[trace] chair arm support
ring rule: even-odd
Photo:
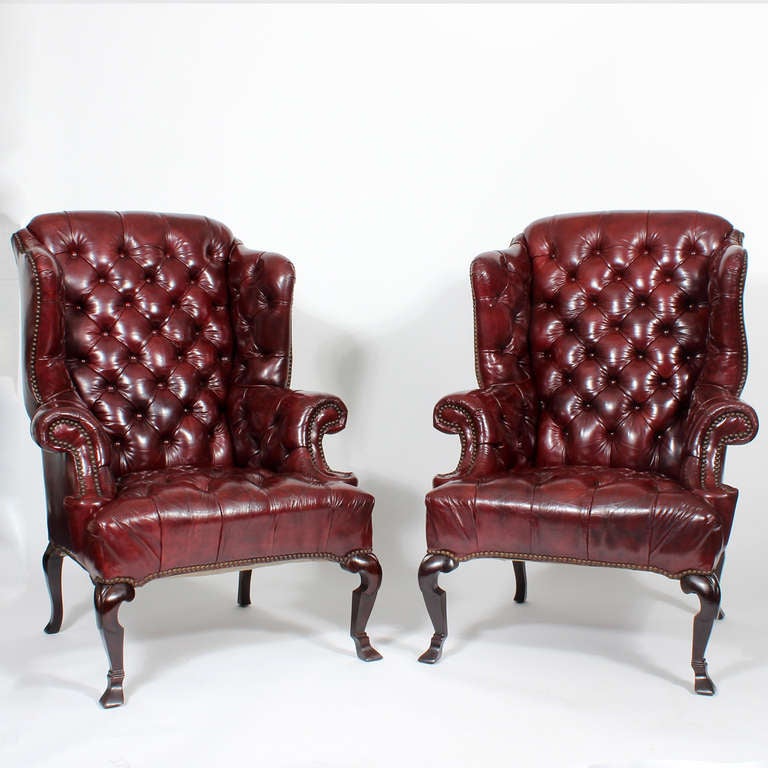
[[[297,391],[270,385],[257,385],[243,388],[232,423],[245,423],[255,453],[248,461],[255,460],[259,465],[276,472],[296,472],[323,482],[340,481],[356,486],[357,480],[352,473],[331,471],[326,461],[322,443],[324,435],[340,432],[346,426],[347,408],[339,398],[331,395]]]
[[[684,440],[681,470],[681,481],[690,489],[715,490],[722,487],[723,460],[726,446],[730,444],[746,444],[754,438],[758,429],[758,419],[754,409],[722,387],[708,384],[696,388],[688,419]]]
[[[457,434],[461,441],[461,453],[457,467],[453,472],[437,475],[432,483],[436,487],[452,480],[476,480],[504,471],[528,465],[533,455],[535,441],[534,414],[531,389],[524,384],[499,384],[486,388],[450,395],[439,401],[434,410],[434,428],[449,434]]]
[[[46,401],[34,414],[31,424],[32,436],[43,449],[70,454],[76,482],[76,496],[81,497],[113,498],[115,494],[115,482],[111,467],[111,446],[104,428],[74,393],[62,393]]]

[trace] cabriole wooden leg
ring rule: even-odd
[[[245,607],[251,604],[250,592],[251,582],[252,570],[243,570],[239,572],[238,595],[237,601],[239,606]]]
[[[364,661],[374,661],[382,658],[381,654],[371,646],[370,640],[365,630],[375,602],[382,578],[382,570],[378,559],[372,553],[352,555],[340,564],[343,569],[353,573],[359,573],[361,580],[361,585],[354,590],[352,595],[351,628],[350,633],[355,645],[358,658]]]
[[[704,695],[714,695],[716,688],[707,671],[707,664],[705,656],[706,649],[713,625],[718,614],[721,595],[718,577],[714,574],[702,575],[693,574],[684,576],[681,580],[681,588],[687,594],[696,594],[700,602],[700,612],[694,617],[693,630],[692,659],[691,663],[695,676],[695,692]]]
[[[125,674],[123,664],[124,631],[118,620],[118,611],[123,602],[133,600],[135,593],[133,586],[127,583],[95,584],[94,601],[97,626],[100,630],[110,665],[107,687],[100,699],[101,705],[107,709],[124,704],[123,682]]]
[[[516,579],[516,591],[514,597],[515,602],[520,604],[526,602],[527,590],[526,566],[524,561],[513,561],[514,571]]]
[[[447,573],[458,567],[458,561],[448,555],[438,554],[428,554],[421,563],[418,574],[418,582],[423,595],[427,610],[433,625],[434,631],[429,648],[419,657],[419,662],[433,664],[441,658],[443,644],[447,635],[447,610],[445,592],[438,584],[438,577],[440,572]]]
[[[51,601],[51,613],[50,620],[43,630],[49,634],[58,633],[61,627],[63,616],[62,581],[62,566],[64,554],[49,542],[42,558],[42,564]]]

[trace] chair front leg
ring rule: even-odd
[[[107,687],[99,701],[104,708],[118,707],[124,703],[123,682],[125,676],[123,662],[124,630],[118,620],[118,611],[123,602],[133,600],[135,595],[134,586],[121,582],[114,584],[95,584],[94,601],[97,626],[101,633],[110,665]]]
[[[245,607],[251,604],[250,591],[251,584],[252,570],[247,570],[239,571],[238,594],[237,602],[240,607]]]
[[[693,628],[692,659],[691,663],[695,676],[695,692],[702,695],[713,695],[717,689],[708,674],[705,654],[707,645],[713,626],[718,614],[721,596],[718,576],[714,573],[706,575],[691,574],[684,576],[681,580],[681,589],[687,594],[696,594],[700,602],[700,610],[694,619]]]
[[[418,574],[418,582],[423,595],[427,610],[433,625],[434,631],[429,648],[419,657],[419,661],[423,663],[434,664],[440,659],[444,642],[447,635],[447,609],[445,592],[438,584],[439,573],[448,573],[458,568],[458,561],[451,556],[440,554],[427,554],[421,563]]]
[[[64,553],[49,542],[42,559],[42,563],[51,603],[51,613],[50,620],[43,630],[49,634],[59,633],[63,618],[62,579],[62,566]]]
[[[358,658],[367,662],[382,659],[381,654],[371,646],[370,640],[365,630],[375,602],[382,578],[382,570],[378,559],[371,553],[357,553],[342,561],[341,566],[344,570],[354,573],[359,573],[361,580],[361,585],[352,591],[351,628],[350,633],[355,645]]]

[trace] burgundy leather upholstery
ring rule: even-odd
[[[84,564],[95,582],[140,584],[161,575],[297,557],[321,557],[341,561],[354,552],[370,552],[373,497],[358,490],[354,476],[329,470],[320,443],[325,433],[343,429],[347,410],[337,397],[290,391],[290,314],[295,270],[283,256],[245,249],[222,224],[201,217],[135,213],[78,212],[39,216],[14,236],[23,292],[25,396],[35,440],[43,447],[51,542]]]
[[[446,397],[435,408],[435,428],[460,435],[462,450],[456,471],[435,478],[435,489],[427,495],[427,534],[429,551],[464,559],[493,556],[600,564],[659,571],[670,576],[712,572],[728,540],[738,491],[721,482],[725,445],[750,441],[758,430],[756,412],[738,399],[746,378],[747,354],[741,301],[747,262],[739,233],[721,217],[693,212],[619,212],[560,216],[534,222],[504,250],[483,254],[473,261],[471,277],[475,307],[478,390]]]

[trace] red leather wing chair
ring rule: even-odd
[[[123,630],[118,621],[119,605],[134,598],[135,588],[161,576],[239,568],[239,605],[249,605],[251,565],[301,559],[333,560],[362,579],[353,594],[351,632],[361,660],[380,659],[364,631],[381,581],[381,567],[371,550],[373,497],[357,488],[355,476],[330,470],[323,455],[322,436],[343,430],[347,411],[338,397],[289,390],[291,364],[290,315],[294,281],[293,264],[278,254],[247,250],[222,224],[202,217],[137,213],[78,212],[41,215],[13,236],[23,295],[25,402],[32,420],[32,435],[42,448],[50,540],[42,560],[53,607],[46,633],[59,632],[62,620],[61,567],[66,554],[87,570],[95,586],[95,613],[109,659],[108,686],[100,701],[105,708],[123,704]]]
[[[461,438],[461,456],[454,472],[437,476],[426,499],[428,553],[419,570],[419,581],[436,634],[420,660],[429,664],[439,660],[447,631],[445,593],[438,585],[438,573],[451,571],[464,561],[484,556],[514,560],[517,603],[526,599],[525,560],[649,570],[680,581],[684,592],[697,594],[701,608],[694,621],[692,662],[696,693],[713,694],[714,686],[706,671],[705,648],[720,605],[720,579],[738,491],[722,482],[725,446],[748,443],[759,427],[754,410],[738,399],[748,371],[742,305],[746,260],[741,234],[720,217],[693,212],[618,212],[559,216],[534,222],[504,250],[482,254],[473,261],[471,272],[476,328],[476,367],[479,389],[445,397],[434,409],[435,428]]]

